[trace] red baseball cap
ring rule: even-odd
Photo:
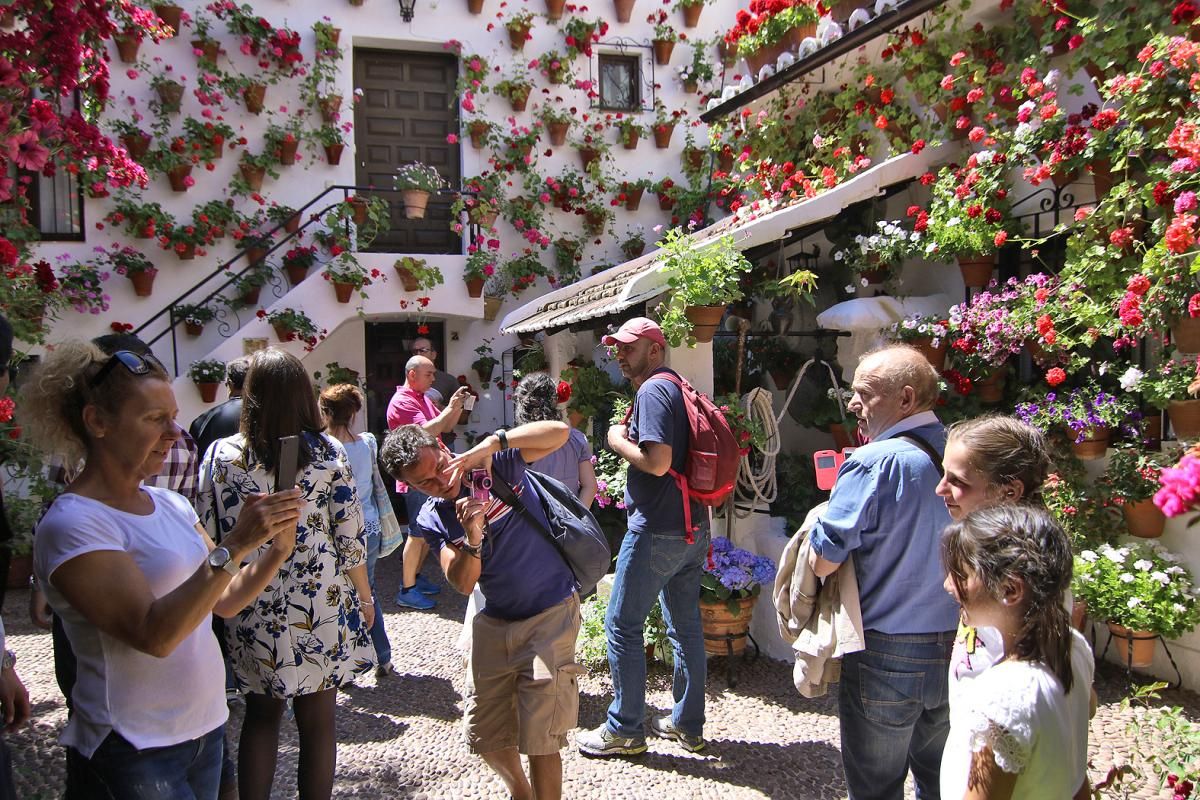
[[[645,338],[657,343],[664,348],[666,347],[665,338],[658,324],[646,317],[636,317],[628,320],[613,334],[603,336],[601,341],[605,345],[611,346],[620,343],[631,343],[640,338]]]

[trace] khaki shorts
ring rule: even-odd
[[[531,618],[508,622],[478,613],[472,622],[472,643],[468,664],[464,723],[471,752],[479,754],[515,747],[524,755],[551,755],[567,745],[566,733],[578,722],[578,676],[584,671],[575,661],[575,647],[581,621],[578,595],[574,595]]]

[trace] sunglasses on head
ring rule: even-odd
[[[94,387],[100,384],[118,364],[128,370],[130,374],[137,376],[149,374],[155,366],[165,372],[163,365],[150,352],[143,355],[127,350],[120,350],[113,353],[105,364],[89,381],[89,386]]]

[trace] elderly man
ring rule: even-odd
[[[936,493],[946,430],[931,410],[938,397],[938,375],[918,351],[906,345],[892,345],[864,355],[855,373],[848,410],[858,417],[871,442],[857,449],[841,466],[827,509],[811,530],[814,570],[822,577],[833,572],[853,553],[867,649],[844,657],[838,692],[842,756],[850,800],[902,798],[907,771],[912,768],[918,798],[938,798],[941,755],[948,731],[948,666],[958,618],[957,603],[943,590],[944,575],[939,554],[940,534],[951,518]]]
[[[398,387],[388,406],[386,415],[389,431],[404,425],[418,425],[440,441],[440,435],[452,429],[460,414],[468,390],[464,386],[451,394],[445,408],[440,413],[426,395],[434,384],[436,370],[432,361],[424,356],[415,355],[406,362],[406,383]],[[428,495],[419,490],[398,481],[396,488],[403,495],[408,519],[409,535],[403,549],[402,584],[395,601],[399,606],[421,610],[432,609],[436,604],[428,595],[437,594],[439,586],[418,575],[428,552],[428,547],[418,528],[417,520],[418,512]]]
[[[563,422],[539,421],[492,433],[465,454],[452,458],[427,431],[411,424],[389,432],[381,451],[381,462],[388,473],[430,494],[419,514],[420,531],[436,551],[449,583],[466,595],[478,584],[486,597],[484,608],[471,621],[472,631],[464,705],[464,720],[469,747],[500,775],[514,800],[557,800],[561,795],[562,765],[560,752],[577,720],[579,666],[574,662],[575,646],[581,620],[575,576],[543,529],[549,525],[537,492],[526,476],[526,465],[559,449],[568,439],[569,429]],[[486,470],[495,482],[505,482],[519,507],[508,505],[493,494],[486,499],[468,490],[466,477],[475,469]],[[522,769],[521,753],[529,757],[529,775]]]
[[[436,368],[439,355],[430,338],[420,337],[413,341],[410,351],[411,355],[425,357],[435,364],[436,371],[432,391],[437,393],[433,400],[438,407],[443,407],[459,386],[458,380],[447,372]]]

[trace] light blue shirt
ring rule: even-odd
[[[934,493],[941,476],[928,454],[909,441],[894,437],[907,430],[927,441],[940,455],[945,446],[945,429],[932,412],[924,412],[905,419],[883,432],[879,438],[853,452],[839,470],[826,512],[820,517],[809,535],[816,553],[827,560],[841,564],[853,552],[864,629],[889,634],[935,633],[956,630],[959,613],[958,605],[943,588],[944,574],[939,549],[940,536],[951,520],[942,499]]]

